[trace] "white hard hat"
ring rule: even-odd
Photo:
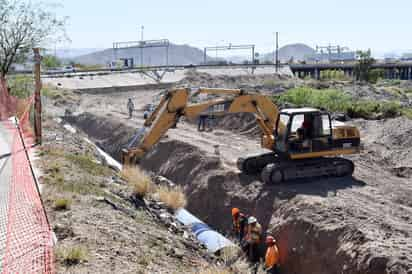
[[[248,224],[256,223],[257,221],[257,219],[253,216],[252,216],[248,218]]]

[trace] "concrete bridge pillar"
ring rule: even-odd
[[[384,77],[385,79],[389,79],[390,75],[389,77],[389,70],[388,69],[384,69]]]
[[[344,74],[345,77],[349,78],[353,77],[351,75],[351,70],[349,69],[345,69],[343,70]]]
[[[353,69],[348,69],[347,72],[348,70],[348,74],[350,78],[353,78]]]
[[[392,68],[391,67],[388,71],[389,73],[389,77],[387,78],[391,79],[394,79],[394,72]]]
[[[320,80],[320,69],[316,68],[315,71],[315,76],[314,74],[315,78],[315,79]]]
[[[404,68],[402,68],[401,71],[401,80],[407,80],[407,70]]]

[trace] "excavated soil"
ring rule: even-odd
[[[197,132],[195,124],[182,121],[177,128],[169,130],[167,136],[147,154],[141,164],[144,168],[158,173],[183,186],[188,198],[188,209],[215,228],[228,233],[230,226],[230,208],[236,206],[257,217],[267,231],[274,234],[278,240],[281,251],[281,261],[284,272],[289,274],[312,273],[320,274],[341,273],[378,274],[383,273],[412,273],[412,199],[412,185],[409,172],[411,160],[412,126],[411,121],[404,118],[376,121],[352,121],[360,128],[364,147],[362,153],[351,157],[357,167],[353,178],[319,178],[308,181],[297,181],[275,186],[265,185],[257,177],[240,174],[236,168],[236,159],[247,154],[261,151],[253,118],[247,115],[236,115],[219,119],[215,130],[211,132]],[[128,97],[133,98],[138,110],[151,101],[160,90],[100,95],[82,95],[78,115],[69,120],[85,132],[106,151],[119,160],[120,150],[142,124],[142,111],[137,111],[134,118],[127,120],[126,103]],[[214,153],[214,145],[219,145],[220,155]]]

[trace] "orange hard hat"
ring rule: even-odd
[[[266,240],[266,244],[272,244],[276,243],[276,241],[273,236],[267,236]]]
[[[237,208],[232,208],[232,216],[234,216],[240,213],[240,210]]]

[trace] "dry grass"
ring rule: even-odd
[[[125,180],[132,186],[133,190],[133,194],[137,196],[142,198],[154,190],[154,185],[150,177],[137,167],[124,167],[122,171],[121,172],[121,178]]]
[[[53,206],[53,208],[56,210],[66,210],[70,209],[72,201],[71,199],[65,198],[58,198],[54,201]]]
[[[165,205],[174,210],[185,207],[187,203],[186,197],[181,187],[179,186],[175,187],[161,186],[157,189],[157,194],[160,201],[164,203]]]
[[[200,270],[198,273],[199,274],[230,274],[234,273],[227,268],[222,266],[212,266],[205,269]]]
[[[73,265],[75,265],[87,260],[88,254],[87,250],[84,247],[80,246],[72,246],[70,247],[63,247],[59,248],[56,252],[57,258],[62,261],[62,263],[68,266]]]
[[[241,250],[238,246],[232,245],[234,246],[228,246],[223,248],[221,251],[220,257],[227,266],[231,265],[236,261],[237,261],[242,254]]]

